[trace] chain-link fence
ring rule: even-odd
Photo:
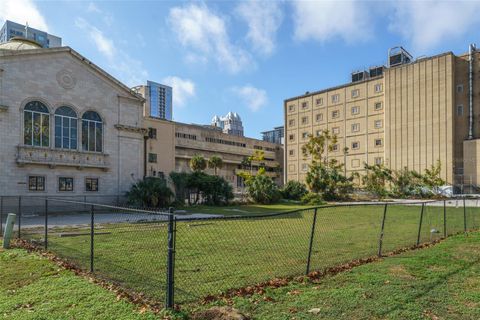
[[[17,199],[5,198],[2,212],[20,212],[20,236],[42,246],[79,267],[152,299],[165,301],[169,308],[175,303],[190,303],[211,295],[216,295],[280,277],[294,277],[322,270],[355,260],[380,255],[403,248],[434,241],[456,233],[480,228],[480,201],[476,199],[453,199],[437,201],[414,201],[338,204],[271,214],[251,214],[243,216],[224,216],[176,214],[163,210],[151,210],[118,206],[122,200],[110,199],[112,204],[106,204],[108,199],[102,198],[103,204],[73,199],[21,199],[19,207]]]

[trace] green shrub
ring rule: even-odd
[[[246,187],[247,193],[251,199],[257,203],[268,204],[276,202],[280,199],[281,195],[279,190],[273,179],[263,174],[259,174],[251,177],[246,181]]]
[[[281,194],[284,199],[293,200],[300,200],[304,195],[308,193],[306,186],[302,183],[297,181],[291,180],[285,184],[281,190]]]
[[[148,177],[143,180],[138,182],[132,186],[130,191],[126,193],[129,204],[139,206],[153,208],[164,208],[170,205],[172,201],[173,196],[173,192],[168,187],[164,179],[151,177]]]
[[[322,197],[318,194],[314,193],[306,193],[301,199],[301,201],[303,204],[315,206],[317,205],[321,205],[325,204]]]

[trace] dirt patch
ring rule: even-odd
[[[250,318],[242,314],[237,310],[231,307],[213,307],[213,308],[203,311],[198,312],[192,315],[192,320],[249,320]]]
[[[390,273],[397,278],[399,278],[405,280],[412,280],[416,278],[408,272],[403,265],[396,265],[391,267],[390,266],[389,271]]]

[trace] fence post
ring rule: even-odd
[[[21,220],[22,215],[21,210],[22,210],[21,206],[21,202],[22,198],[23,197],[19,196],[18,201],[18,238],[21,238]]]
[[[464,213],[463,211],[464,215],[464,232],[467,232],[467,219],[466,208],[466,204],[465,195],[463,198],[463,205]]]
[[[416,245],[419,246],[421,238],[421,230],[423,221],[424,211],[425,203],[422,203],[420,218],[418,232]]]
[[[94,205],[91,205],[90,215],[91,215],[90,237],[90,272],[93,273],[94,271]]]
[[[2,196],[0,196],[0,236],[3,235],[3,205],[4,197]]]
[[[444,238],[448,237],[447,236],[447,223],[446,206],[446,200],[444,200],[444,208],[443,212],[444,216],[443,222],[444,222],[443,228]]]
[[[314,211],[313,221],[312,223],[311,234],[310,238],[308,255],[307,262],[306,271],[306,275],[308,275],[310,271],[311,256],[313,244],[313,240],[315,232],[315,228],[317,216],[317,209],[319,208],[315,208]]]
[[[386,216],[387,208],[388,204],[385,204],[384,209],[382,221],[380,237],[379,238],[379,242],[378,257],[381,257],[382,255],[382,249],[383,243],[384,231]]]
[[[169,208],[168,221],[168,235],[167,242],[168,240],[167,262],[167,283],[166,304],[166,308],[173,309],[174,305],[174,273],[175,245],[174,241],[175,237],[174,218],[173,208]]]
[[[45,210],[44,233],[44,249],[47,250],[48,248],[48,199],[46,199],[45,202]]]

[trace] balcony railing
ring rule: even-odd
[[[108,155],[103,153],[85,152],[75,150],[57,149],[27,146],[17,146],[17,150],[16,161],[18,165],[38,164],[43,165],[47,165],[51,167],[60,166],[67,166],[80,168],[98,168],[106,170],[109,168]]]

